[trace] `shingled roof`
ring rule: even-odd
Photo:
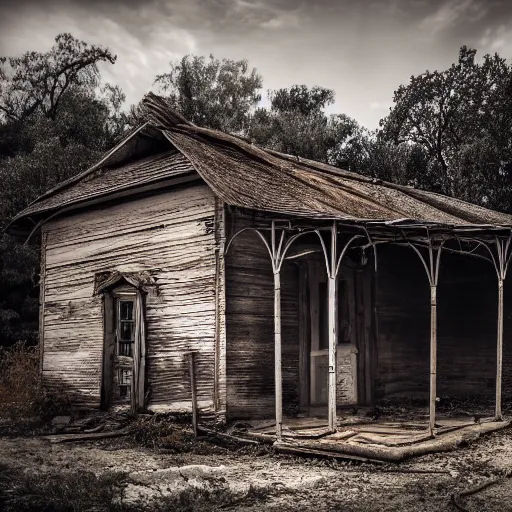
[[[219,198],[228,205],[290,216],[325,219],[338,219],[349,222],[379,222],[424,223],[455,226],[512,226],[512,216],[494,211],[446,196],[377,180],[314,161],[294,157],[263,149],[240,138],[218,131],[197,127],[170,109],[164,99],[150,93],[143,101],[146,123],[130,134],[96,166],[42,196],[14,218],[10,226],[11,231],[29,217],[39,220],[64,208],[68,210],[98,196],[108,199],[110,194],[122,188],[135,190],[143,183],[156,182],[182,174],[197,172]],[[125,163],[119,155],[129,145],[142,138],[169,142],[167,152]]]

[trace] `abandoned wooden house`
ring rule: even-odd
[[[436,399],[473,397],[492,402],[496,419],[501,419],[502,395],[512,383],[512,356],[504,339],[504,328],[511,318],[504,311],[504,282],[512,253],[512,217],[445,196],[376,180],[321,163],[265,150],[235,136],[195,126],[167,107],[163,99],[151,94],[144,99],[145,123],[130,133],[97,164],[40,197],[13,220],[8,230],[15,235],[41,237],[40,341],[42,377],[45,385],[66,390],[76,406],[91,408],[120,406],[165,411],[191,410],[189,354],[194,352],[197,399],[200,409],[224,419],[275,418],[278,438],[288,417],[324,414],[332,431],[347,406],[371,405],[382,399],[423,400],[430,410],[429,431],[435,430]]]

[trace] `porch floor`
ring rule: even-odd
[[[439,418],[436,423],[435,436],[431,436],[424,421],[370,420],[366,418],[350,417],[346,419],[339,419],[336,432],[330,433],[325,419],[316,417],[298,418],[288,418],[283,421],[282,441],[274,443],[276,450],[283,453],[313,455],[343,459],[379,462],[400,462],[409,458],[435,452],[448,451],[475,440],[481,435],[508,427],[512,421],[496,421],[491,418],[476,421],[466,416]],[[268,442],[276,441],[275,422],[253,421],[246,435],[253,438]]]

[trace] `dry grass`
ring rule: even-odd
[[[41,385],[39,370],[39,353],[37,347],[29,346],[23,342],[19,342],[8,348],[0,347],[0,418],[14,419],[18,420],[37,417],[44,420],[69,409],[69,398],[63,393],[48,392]]]
[[[124,511],[123,500],[126,483],[126,474],[111,472],[97,476],[93,473],[87,471],[73,472],[24,472],[0,465],[0,510],[7,512],[19,512],[38,511],[59,512],[95,510],[100,511]]]
[[[150,501],[126,500],[126,488],[130,481],[128,474],[117,472],[108,472],[98,475],[88,471],[55,471],[51,472],[19,471],[0,464],[0,510],[7,512],[26,512],[30,511],[55,512],[83,512],[87,511],[126,512],[150,511],[155,512],[179,512],[212,511],[244,504],[262,504],[273,496],[281,494],[283,490],[270,486],[257,488],[252,486],[244,493],[233,491],[223,480],[211,478],[205,486],[200,487],[190,486],[174,494],[156,497]]]

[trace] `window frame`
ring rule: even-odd
[[[123,365],[119,365],[116,370],[115,384],[118,389],[118,399],[122,402],[131,400],[133,372],[133,354],[135,343],[135,339],[136,321],[135,317],[137,294],[135,290],[118,290],[113,291],[112,296],[114,303],[114,332],[115,346],[114,351],[116,359],[123,358],[128,358],[132,360],[132,367],[128,369]],[[131,320],[121,320],[121,304],[124,302],[132,302],[132,316]],[[131,322],[131,340],[121,340],[121,322]],[[129,344],[130,349],[129,354],[121,353],[120,346]],[[127,371],[129,374],[128,379],[125,378]]]

